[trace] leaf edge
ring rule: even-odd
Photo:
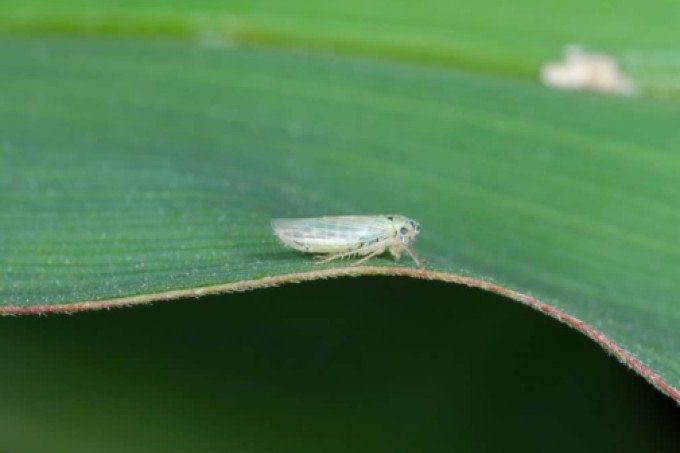
[[[322,279],[367,276],[386,276],[407,277],[428,280],[436,280],[481,289],[513,300],[536,310],[582,333],[599,345],[625,365],[637,373],[658,390],[680,404],[680,389],[676,388],[627,350],[598,330],[575,317],[545,303],[532,296],[510,289],[488,280],[452,273],[404,267],[352,266],[271,276],[203,287],[188,288],[156,293],[101,300],[76,302],[67,304],[39,305],[27,307],[17,306],[0,306],[0,316],[41,315],[62,313],[69,314],[77,312],[126,307],[192,297],[196,298],[208,295],[222,294],[245,291]]]

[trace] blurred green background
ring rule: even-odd
[[[680,94],[680,54],[677,19],[680,15],[680,4],[675,0],[577,0],[554,2],[535,0],[420,0],[416,4],[408,0],[347,0],[340,2],[317,0],[64,0],[1,0],[0,5],[0,32],[38,34],[156,36],[182,36],[212,42],[227,41],[240,44],[257,43],[278,47],[291,47],[415,61],[535,80],[541,65],[549,60],[559,59],[564,45],[579,44],[611,54],[620,60],[644,92],[657,96],[678,98]]]
[[[680,446],[677,405],[582,336],[555,321],[514,302],[473,289],[443,283],[383,277],[322,281],[242,293],[65,316],[1,318],[3,368],[0,374],[0,451],[107,452],[188,451],[213,452],[482,451],[677,451]]]

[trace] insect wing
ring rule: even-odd
[[[335,217],[306,218],[294,219],[272,219],[272,227],[279,238],[286,244],[298,250],[315,253],[331,253],[349,251],[360,247],[365,244],[391,237],[394,233],[391,220],[384,216],[339,216]]]

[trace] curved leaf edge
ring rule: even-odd
[[[69,313],[131,306],[178,299],[236,292],[329,278],[368,276],[395,276],[442,281],[480,289],[509,298],[549,316],[589,337],[621,362],[640,375],[658,390],[680,403],[680,389],[676,388],[621,346],[593,327],[578,319],[529,295],[502,286],[487,280],[451,273],[399,267],[352,266],[322,270],[288,274],[202,287],[183,289],[104,300],[76,302],[67,304],[39,305],[27,307],[17,306],[0,306],[0,315],[8,316],[59,313]]]

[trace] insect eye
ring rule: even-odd
[[[400,234],[404,235],[408,234],[408,228],[404,227],[402,227],[399,231]]]

